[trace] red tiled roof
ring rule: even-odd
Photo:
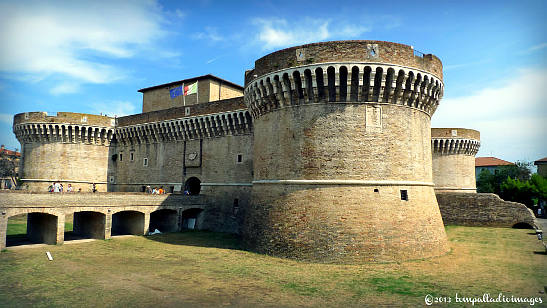
[[[510,162],[494,157],[476,157],[475,160],[475,165],[476,167],[495,166],[514,165],[515,164]]]
[[[19,157],[21,156],[21,153],[19,152],[14,151],[5,149],[6,148],[0,148],[0,155],[16,156]]]
[[[544,158],[537,160],[534,162],[534,165],[543,164],[547,164],[547,157],[544,157]]]

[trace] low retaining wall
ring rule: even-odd
[[[445,225],[452,224],[458,225],[473,226],[512,227],[520,223],[524,223],[533,227],[535,225],[533,212],[523,204],[514,202],[505,201],[495,194],[489,193],[459,193],[437,192],[436,195],[443,220]]]

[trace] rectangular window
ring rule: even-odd
[[[144,158],[143,161],[143,166],[148,166],[148,158]]]
[[[132,151],[130,154],[130,161],[134,161],[134,154]]]
[[[402,190],[400,191],[401,195],[401,200],[408,201],[408,194],[407,190]]]
[[[119,153],[119,161],[122,162],[123,160],[123,153]]]
[[[236,159],[237,163],[242,163],[242,154],[237,154],[237,161]]]

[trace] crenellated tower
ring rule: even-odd
[[[105,116],[78,113],[60,112],[55,116],[50,116],[45,112],[28,112],[15,115],[14,119],[13,130],[22,147],[23,167],[20,176],[23,181],[23,186],[32,191],[47,191],[48,186],[54,182],[61,182],[66,190],[69,182],[77,192],[80,188],[85,192],[91,191],[94,183],[98,191],[107,191],[107,172],[109,156],[109,146],[114,133],[115,119]]]
[[[431,133],[432,158],[433,166],[433,180],[435,184],[435,191],[440,192],[459,192],[476,193],[475,165],[475,158],[480,146],[480,133],[476,130],[460,128],[432,128]]]
[[[381,41],[341,41],[309,44],[285,49],[269,54],[256,61],[254,69],[245,73],[245,101],[253,118],[254,130],[252,206],[248,209],[243,228],[244,243],[252,250],[278,256],[321,262],[391,261],[436,256],[448,251],[447,239],[433,189],[430,120],[443,94],[442,63],[437,57],[416,52],[411,46]]]

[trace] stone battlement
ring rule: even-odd
[[[262,57],[255,62],[255,69],[246,72],[245,81],[245,86],[257,77],[276,71],[307,64],[323,63],[347,61],[350,62],[358,62],[365,61],[369,63],[390,64],[395,63],[402,66],[430,72],[442,81],[443,77],[442,72],[442,63],[439,58],[431,54],[423,54],[414,50],[412,46],[396,43],[382,41],[362,40],[356,40],[352,41],[335,41],[315,43],[292,47],[280,50]]]
[[[433,154],[463,154],[472,156],[476,155],[480,147],[480,132],[471,129],[457,128],[432,128],[431,131],[432,139],[431,139]]]
[[[116,123],[114,118],[112,117],[90,114],[66,112],[58,112],[57,115],[50,115],[46,112],[27,112],[23,113],[15,114],[13,124],[16,125],[27,123],[69,124],[105,127],[114,127]]]
[[[263,114],[279,108],[306,104],[330,102],[391,104],[412,107],[423,111],[431,116],[437,108],[444,91],[444,86],[441,80],[426,71],[417,70],[395,65],[365,64],[358,62],[351,63],[333,63],[313,65],[305,65],[268,74],[255,79],[246,85],[245,92],[246,103],[255,118]]]

